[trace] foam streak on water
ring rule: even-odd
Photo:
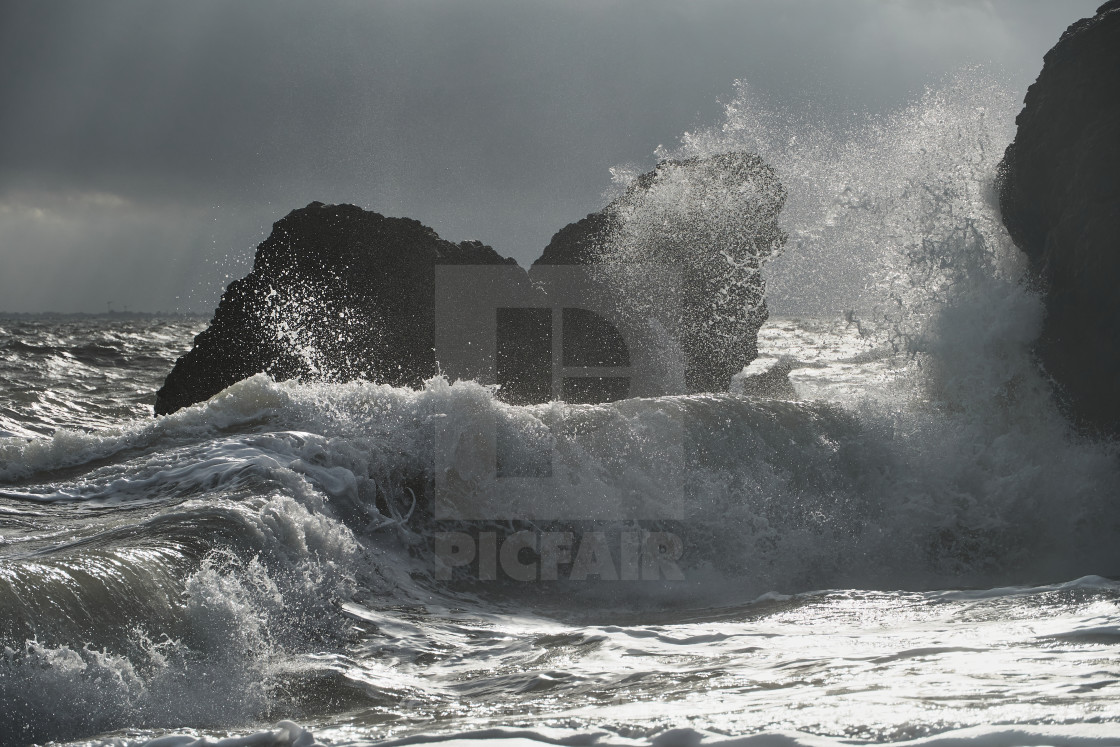
[[[205,403],[153,420],[143,407],[200,320],[0,319],[0,712],[0,745],[62,742],[185,745],[201,737],[221,745],[410,744],[440,741],[618,745],[1115,744],[1120,733],[1120,517],[1116,447],[1082,440],[1066,426],[1029,352],[1041,311],[987,198],[1008,115],[997,87],[968,75],[892,117],[870,120],[836,136],[756,105],[743,88],[718,126],[683,138],[680,156],[757,146],[790,188],[788,265],[772,265],[775,315],[760,334],[760,359],[724,393],[586,406],[506,406],[479,384],[433,379],[419,392],[365,383],[274,382],[262,375],[243,381]],[[644,448],[671,413],[685,422],[682,516],[656,525],[681,536],[683,581],[438,581],[431,536],[440,525],[425,502],[436,425],[464,435],[482,418],[497,418],[519,445],[553,434],[566,478],[618,499],[655,493]],[[594,526],[610,538],[634,529],[633,522],[603,520]],[[771,365],[790,369],[764,387],[753,374]],[[797,301],[816,294],[809,315],[789,313]],[[595,435],[609,434],[615,452],[594,449]],[[844,262],[864,266],[858,283],[845,275]],[[812,269],[836,259],[836,273]]]

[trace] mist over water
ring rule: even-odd
[[[1030,351],[1043,311],[994,209],[992,179],[1012,126],[1012,97],[980,71],[969,70],[891,115],[855,118],[838,129],[758,101],[739,83],[716,126],[687,133],[657,156],[678,159],[744,150],[760,153],[789,192],[781,224],[790,237],[783,254],[765,265],[772,319],[760,336],[760,359],[785,359],[794,396],[753,396],[740,376],[729,393],[658,398],[597,405],[506,406],[481,384],[433,379],[420,392],[377,385],[247,379],[202,404],[153,421],[124,394],[158,387],[161,367],[136,363],[141,354],[170,360],[198,323],[152,325],[151,335],[32,320],[3,320],[6,386],[35,405],[3,411],[0,471],[0,744],[115,736],[136,743],[190,728],[217,737],[258,731],[283,718],[299,722],[258,738],[265,744],[310,743],[304,727],[326,742],[366,744],[393,737],[588,739],[598,732],[604,744],[686,744],[759,734],[806,745],[955,738],[967,743],[1087,743],[1117,729],[1115,646],[1120,637],[1118,468],[1115,445],[1082,439],[1064,420]],[[669,411],[687,423],[683,517],[669,525],[684,541],[683,582],[440,582],[434,574],[430,518],[416,504],[416,487],[432,478],[433,423],[441,417],[463,427],[492,418],[523,442],[551,432],[572,476],[621,497],[650,490],[640,447]],[[105,375],[89,392],[66,387],[80,364]],[[620,447],[604,459],[588,440],[606,431]],[[601,522],[606,535],[632,528],[634,522]],[[79,360],[91,337],[107,351]],[[125,381],[106,374],[123,367],[135,374]],[[711,219],[703,199],[686,206]]]

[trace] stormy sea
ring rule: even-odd
[[[769,107],[741,85],[717,125],[687,133],[657,157],[684,158],[740,150],[759,153],[778,173],[790,195],[781,219],[790,241],[766,269],[770,318],[759,333],[759,357],[722,393],[635,398],[603,404],[506,405],[491,386],[436,375],[418,389],[320,377],[277,382],[262,373],[168,416],[152,417],[153,394],[208,319],[170,316],[9,316],[0,318],[0,744],[202,745],[541,744],[578,745],[1099,745],[1120,743],[1120,464],[1115,443],[1086,436],[1071,426],[1032,352],[1044,311],[994,204],[996,165],[1013,133],[1014,100],[982,73],[968,70],[898,111],[824,129],[802,114]],[[497,422],[512,444],[553,443],[571,479],[606,503],[677,491],[679,515],[654,521],[609,517],[558,532],[556,521],[491,523],[471,536],[431,517],[414,487],[433,479],[433,434],[465,433],[480,419]],[[473,565],[440,565],[437,536],[471,537]],[[667,478],[648,448],[675,427],[680,468]],[[636,174],[622,165],[614,170],[620,188]],[[652,562],[638,551],[660,541]]]

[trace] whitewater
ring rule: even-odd
[[[1120,745],[1120,470],[1116,444],[1087,438],[1069,425],[1031,351],[1044,311],[993,204],[997,162],[1013,131],[1013,97],[981,71],[966,71],[895,113],[825,126],[809,112],[770,105],[739,84],[716,125],[689,131],[659,159],[755,151],[776,169],[790,195],[781,221],[791,240],[766,269],[771,318],[759,335],[760,357],[723,393],[635,399],[600,405],[507,405],[488,386],[436,376],[416,391],[368,382],[243,380],[204,403],[153,419],[152,395],[205,318],[0,316],[0,744],[227,745],[515,744],[612,745]],[[671,423],[684,423],[680,516],[655,521],[587,520],[574,529],[600,533],[613,553],[626,533],[670,532],[681,539],[680,579],[639,580],[439,577],[434,533],[463,526],[437,518],[419,497],[433,478],[434,434],[494,420],[519,443],[554,440],[567,473],[606,497],[656,494],[647,446]],[[548,521],[488,523],[495,535],[574,528]],[[622,165],[613,171],[620,190],[640,171]]]

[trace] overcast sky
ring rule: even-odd
[[[557,229],[601,207],[613,165],[653,166],[656,146],[674,144],[682,131],[714,123],[739,78],[773,100],[812,104],[817,112],[885,111],[900,106],[963,64],[992,64],[1020,100],[1047,52],[1070,22],[1092,14],[1100,0],[818,0],[509,2],[464,0],[289,2],[282,0],[159,2],[148,0],[0,0],[0,311],[31,311],[175,310],[209,312],[228,279],[242,275],[273,221],[311,201],[350,202],[388,215],[415,217],[449,240],[479,239],[527,265]]]

